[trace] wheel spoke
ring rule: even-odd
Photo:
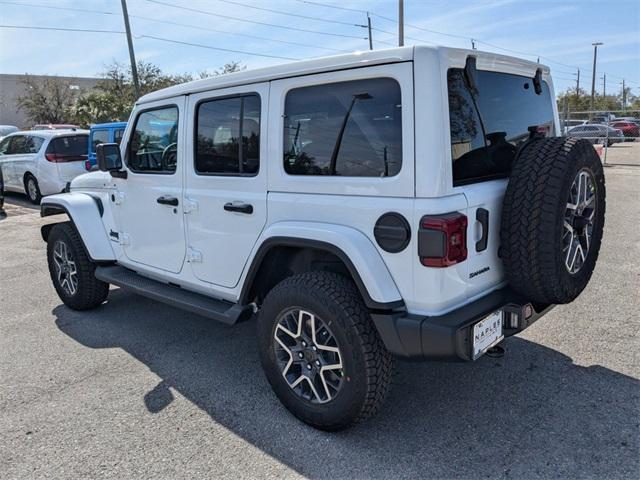
[[[564,220],[564,228],[569,232],[573,233],[573,228],[567,220]]]
[[[313,403],[325,403],[331,401],[339,390],[342,384],[342,361],[341,354],[333,334],[325,323],[312,312],[300,309],[284,313],[280,318],[274,330],[276,357],[283,376],[292,390],[299,396]]]

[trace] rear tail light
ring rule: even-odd
[[[47,161],[55,163],[66,162],[66,156],[61,154],[48,153],[44,155]]]
[[[420,229],[418,233],[418,252],[421,263],[425,266],[442,268],[462,262],[467,259],[466,234],[468,221],[466,215],[456,212],[442,215],[424,216],[420,222]]]
[[[91,171],[92,165],[90,161],[88,160],[86,160],[85,163],[85,170],[90,171]]]
[[[62,163],[74,161],[81,161],[86,159],[86,155],[69,155],[53,153],[46,153],[45,156],[46,160],[53,163]]]

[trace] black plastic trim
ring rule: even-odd
[[[478,253],[487,249],[489,232],[489,210],[482,208],[478,208],[476,211],[476,220],[481,223],[482,229],[482,235],[480,239],[475,243],[475,248]]]
[[[45,204],[41,204],[41,209],[40,216],[44,217],[61,214],[66,214],[76,231],[78,230],[73,218],[65,206],[58,204],[49,203]],[[49,224],[41,227],[41,235],[44,241],[47,242],[49,231],[55,224]],[[87,255],[92,262],[101,263],[105,262],[99,262],[92,258],[81,235],[79,235]],[[99,205],[96,201],[96,206],[101,216],[100,209],[101,201]],[[95,200],[95,197],[90,197]]]
[[[501,308],[509,312],[520,312],[523,306],[532,303],[506,286],[471,303],[445,314],[437,316],[422,316],[410,314],[406,312],[383,313],[377,312],[372,313],[372,319],[386,347],[391,353],[404,358],[416,360],[456,360],[471,361],[472,326],[491,313]],[[520,320],[521,324],[518,328],[504,328],[505,337],[521,332],[551,310],[555,305],[534,305],[533,316]]]
[[[344,263],[362,296],[367,307],[374,310],[390,311],[404,307],[404,301],[401,299],[396,301],[384,303],[373,300],[369,294],[357,270],[345,252],[334,245],[324,242],[316,240],[290,237],[271,237],[263,242],[255,256],[248,271],[240,296],[239,303],[245,304],[251,301],[248,297],[253,283],[262,263],[266,256],[272,248],[283,246],[288,247],[311,248],[326,251],[335,255]]]
[[[401,252],[409,245],[411,238],[411,229],[409,224],[405,217],[399,213],[395,212],[388,212],[379,217],[374,227],[374,236],[380,248],[389,253],[397,253]]]

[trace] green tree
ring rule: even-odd
[[[88,125],[92,123],[127,120],[137,99],[130,67],[114,62],[101,74],[104,79],[95,89],[79,98],[75,105],[74,112],[75,121],[82,125]],[[144,62],[138,62],[137,66],[140,94],[144,95],[153,91],[197,79],[217,76],[242,70],[245,68],[238,62],[231,62],[212,72],[204,71],[194,75],[188,73],[177,75],[164,74],[159,67],[153,64]]]
[[[27,75],[22,82],[25,87],[25,93],[17,98],[17,105],[18,109],[24,111],[28,119],[34,123],[66,123],[70,121],[73,114],[74,105],[82,91],[73,88],[69,82],[58,78],[52,77],[41,80],[36,80],[33,76]]]

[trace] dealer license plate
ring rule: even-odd
[[[497,344],[504,338],[503,331],[503,310],[497,310],[473,326],[473,361],[482,355],[489,349]]]

